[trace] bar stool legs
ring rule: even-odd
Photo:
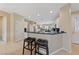
[[[39,39],[36,41],[35,48],[35,56],[36,54],[36,53],[42,55],[44,55],[44,53],[42,53],[40,52],[40,48],[45,49],[46,52],[45,55],[48,55],[49,53],[48,45],[48,41],[46,40]]]
[[[46,49],[47,54],[46,52],[47,56],[49,53],[48,46]]]
[[[29,41],[28,43],[28,49],[29,47]]]
[[[34,54],[36,55],[36,41],[35,44],[35,50]]]
[[[34,53],[36,55],[37,52],[38,54],[43,55],[45,54],[45,55],[48,55],[49,54],[49,50],[48,50],[48,41],[46,40],[39,39],[36,41],[34,38],[31,38],[29,39],[29,38],[27,38],[24,40],[24,42],[23,42],[23,52],[22,53],[24,55],[24,51],[26,49],[30,51],[30,55],[32,55],[33,50],[35,50]],[[45,49],[46,53],[41,53],[40,48]],[[33,44],[33,43],[35,43]],[[27,43],[27,44],[26,43]],[[34,46],[33,46],[34,45]]]
[[[35,48],[35,38],[26,38],[25,40],[24,38],[23,46],[23,50],[22,54],[24,55],[24,50],[26,49],[30,51],[30,55],[32,55],[32,53]],[[34,42],[34,47],[33,45]],[[26,43],[28,44],[25,44]]]
[[[31,52],[30,50],[32,56],[32,42],[31,44]]]
[[[23,43],[23,53],[22,53],[24,56],[24,52],[25,44],[25,40]]]

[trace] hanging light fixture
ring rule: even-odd
[[[54,11],[50,10],[50,14],[54,13],[52,12]]]

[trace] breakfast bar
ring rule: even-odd
[[[68,43],[65,43],[68,38],[66,32],[53,33],[47,32],[26,32],[28,33],[28,37],[35,37],[37,39],[41,38],[42,39],[48,40],[48,44],[49,52],[50,55],[53,54],[62,49],[68,50],[69,50],[69,48]],[[44,52],[44,50],[40,50],[43,52]],[[64,43],[64,41],[65,41],[65,42]],[[66,49],[65,48],[66,46]]]

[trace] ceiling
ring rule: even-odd
[[[52,19],[53,21],[57,19],[59,14],[60,8],[66,4],[67,3],[0,3],[0,10],[1,10],[11,13],[11,12],[15,12],[21,15],[30,20],[32,20],[42,22],[40,21],[45,22],[48,21],[46,22],[51,22]],[[71,3],[71,8],[72,12],[77,11],[79,11],[79,3]],[[51,12],[51,13],[50,14],[50,12]]]
[[[73,3],[72,2],[71,7],[72,12],[79,11],[79,3]]]
[[[60,10],[60,8],[65,5],[65,3],[2,3],[2,4],[0,3],[0,9],[8,12],[15,12],[27,18],[27,19],[30,19],[30,20],[41,21],[43,22],[43,21],[45,22],[46,21],[56,20],[58,18],[59,10]],[[52,12],[51,11],[52,11]],[[50,12],[51,12],[51,13]]]

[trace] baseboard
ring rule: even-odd
[[[71,43],[73,44],[79,44],[79,41],[75,41],[73,42]]]
[[[79,45],[79,43],[71,43],[74,44]]]
[[[52,55],[64,49],[62,48],[59,49],[55,51],[48,55]]]
[[[19,42],[24,40],[17,40],[14,42]]]
[[[8,43],[9,42],[0,41],[0,44],[4,44],[7,45]]]
[[[66,52],[71,53],[72,51],[73,50],[68,51],[68,50],[63,48]]]

